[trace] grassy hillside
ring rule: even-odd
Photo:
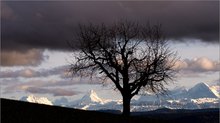
[[[195,112],[195,111],[191,113],[190,112],[184,113],[186,112],[180,113],[149,113],[138,115],[137,115],[130,117],[124,117],[120,115],[100,112],[92,111],[87,111],[61,107],[44,105],[30,103],[24,102],[5,99],[1,99],[1,122],[4,123],[71,123],[126,123],[163,123],[170,122],[168,123],[184,122],[191,123],[189,122],[196,123],[219,123],[218,118],[219,114],[218,110],[212,110]],[[174,115],[177,114],[179,115]]]

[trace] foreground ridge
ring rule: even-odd
[[[96,123],[103,123],[101,122],[110,123],[131,123],[135,122],[142,123],[168,123],[172,122],[185,123],[185,122],[192,123],[190,122],[197,123],[219,123],[219,109],[213,109],[191,110],[184,110],[178,111],[180,110],[161,109],[154,112],[139,112],[133,113],[133,116],[129,117],[124,117],[119,114],[106,113],[102,112],[94,111],[87,111],[75,109],[59,107],[57,106],[53,106],[24,102],[5,99],[1,99],[1,106],[2,120],[1,118],[2,123],[25,122],[37,123],[42,122],[51,122],[66,123],[70,122],[89,123],[87,122]]]

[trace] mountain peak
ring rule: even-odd
[[[190,89],[189,89],[188,93],[189,91],[189,96],[192,98],[216,98],[216,95],[214,94],[206,83],[199,83],[195,85],[195,86]]]
[[[28,95],[30,96],[25,96],[20,99],[20,100],[34,103],[43,104],[49,105],[53,105],[51,101],[50,101],[45,97],[39,97],[32,95]]]
[[[84,95],[80,102],[82,104],[98,103],[103,103],[102,99],[98,97],[98,96],[94,90],[90,90],[85,96]]]

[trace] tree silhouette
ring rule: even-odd
[[[150,26],[150,24],[141,24],[137,22],[126,21],[122,21],[111,25],[102,24],[98,25],[93,24],[83,25],[79,25],[79,30],[76,36],[78,41],[80,42],[79,51],[78,49],[75,61],[71,66],[71,70],[73,74],[78,73],[84,76],[88,75],[95,76],[100,76],[104,79],[108,78],[113,82],[115,86],[120,92],[123,98],[123,115],[130,116],[130,102],[133,96],[137,95],[141,90],[149,91],[157,93],[158,92],[165,92],[166,89],[165,86],[171,80],[172,80],[175,74],[174,65],[176,61],[176,53],[169,49],[168,44],[163,35],[161,30],[161,26],[159,25]],[[70,46],[74,47],[72,42],[72,45],[70,41]]]

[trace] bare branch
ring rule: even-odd
[[[112,26],[108,26],[104,24],[98,25],[88,24],[90,25],[79,25],[79,30],[80,30],[77,34],[77,40],[81,43],[79,52],[76,56],[76,62],[72,64],[70,70],[74,73],[81,72],[82,75],[87,75],[87,73],[91,73],[91,76],[99,74],[105,79],[108,78],[113,82],[115,86],[121,93],[123,97],[123,102],[129,101],[132,97],[140,92],[140,90],[146,89],[150,91],[155,93],[162,92],[162,93],[166,91],[165,85],[169,83],[174,78],[175,74],[174,65],[177,59],[176,54],[169,49],[168,44],[161,30],[161,25],[157,25],[151,26],[149,24],[145,25],[141,25],[136,22],[131,22],[126,20],[121,22],[116,23]]]

